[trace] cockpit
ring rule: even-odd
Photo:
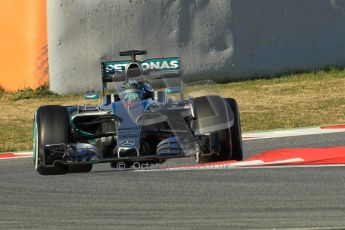
[[[129,81],[122,86],[121,86],[119,94],[121,100],[124,101],[132,101],[143,100],[151,98],[153,99],[153,88],[146,82],[138,82],[135,80],[129,80]]]

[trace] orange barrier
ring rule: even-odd
[[[48,79],[47,29],[46,0],[2,0],[0,10],[0,29],[1,33],[0,42],[0,86],[9,91],[13,91],[27,87],[36,88],[45,83]]]

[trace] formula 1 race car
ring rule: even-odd
[[[136,61],[136,55],[146,55],[146,51],[133,50],[120,52],[120,56],[131,56],[131,60],[102,62],[103,102],[99,93],[94,91],[84,93],[84,105],[72,106],[44,105],[37,109],[34,119],[34,143],[33,150],[34,166],[38,173],[45,175],[52,174],[61,174],[69,172],[89,172],[95,163],[110,163],[112,167],[124,167],[131,167],[137,163],[153,164],[161,163],[170,158],[188,157],[194,156],[197,162],[201,163],[230,160],[242,160],[243,156],[239,109],[235,100],[231,98],[223,98],[217,95],[205,95],[210,93],[210,81],[201,81],[196,84],[184,84],[181,73],[181,65],[180,58],[161,58]],[[197,96],[192,95],[193,90],[204,92]],[[91,101],[98,102],[94,105],[86,105]]]

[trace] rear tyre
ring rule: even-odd
[[[37,111],[35,116],[34,131],[35,140],[34,145],[34,165],[37,172],[42,175],[48,175],[63,174],[68,172],[68,167],[63,165],[56,166],[54,163],[55,160],[62,160],[61,154],[53,154],[50,152],[44,152],[44,146],[48,144],[60,144],[62,143],[67,144],[69,135],[69,114],[66,108],[62,106],[52,105],[48,105],[39,107]]]
[[[207,144],[210,148],[203,147],[200,151],[201,153],[197,157],[197,163],[207,163],[221,161],[231,160],[232,155],[231,140],[231,132],[229,128],[223,129],[220,128],[225,126],[221,124],[227,124],[229,120],[227,115],[225,115],[227,112],[227,108],[224,100],[217,96],[206,96],[202,97],[194,98],[193,101],[194,113],[196,125],[194,125],[193,131],[195,131],[195,127],[202,128],[206,131],[210,127],[219,127],[219,130],[213,130],[209,135],[209,143]],[[203,132],[199,134],[204,135]]]
[[[234,115],[234,123],[232,127],[231,128],[231,133],[232,153],[232,159],[235,160],[239,161],[243,159],[243,154],[242,137],[241,130],[240,115],[238,105],[235,99],[231,98],[226,98],[225,100],[229,105]]]

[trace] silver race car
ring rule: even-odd
[[[38,173],[45,175],[73,172],[89,172],[95,163],[109,163],[113,167],[131,167],[135,164],[153,164],[162,163],[170,158],[194,157],[198,163],[232,160],[242,160],[242,144],[239,109],[235,99],[229,98],[223,98],[216,94],[212,94],[212,89],[216,86],[208,81],[201,81],[196,83],[184,84],[181,74],[181,61],[178,57],[149,59],[141,62],[136,59],[136,55],[146,55],[146,51],[133,50],[120,52],[120,56],[131,56],[131,60],[119,61],[108,61],[102,62],[102,80],[103,86],[102,95],[94,91],[85,93],[83,105],[71,106],[45,105],[38,108],[34,118],[34,143],[33,152],[34,166]]]

